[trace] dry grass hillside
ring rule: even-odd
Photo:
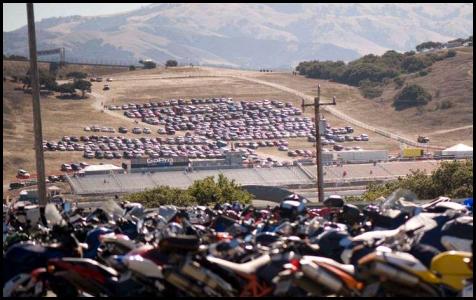
[[[434,63],[430,68],[429,75],[419,77],[417,73],[405,76],[405,84],[419,84],[432,95],[433,100],[421,109],[417,108],[411,108],[400,111],[396,111],[392,105],[394,97],[402,89],[397,89],[394,83],[387,85],[382,96],[374,99],[367,99],[362,96],[358,88],[325,80],[312,79],[301,76],[293,76],[288,73],[258,73],[253,77],[280,84],[298,90],[310,95],[316,95],[317,83],[321,84],[321,91],[324,99],[329,99],[335,94],[338,103],[337,108],[354,118],[369,123],[410,138],[416,138],[420,134],[429,136],[434,144],[449,146],[460,142],[472,145],[473,131],[466,128],[441,135],[439,131],[473,125],[473,57],[472,48],[458,48],[456,56]],[[445,109],[439,108],[444,100],[452,103],[452,107]]]

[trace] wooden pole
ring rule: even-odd
[[[39,201],[40,217],[43,224],[46,225],[45,212],[45,207],[47,202],[46,195],[46,188],[45,173],[43,149],[42,140],[43,140],[42,135],[41,110],[40,105],[39,80],[37,61],[36,36],[35,31],[34,14],[33,3],[27,3],[28,34],[29,40],[30,66],[30,71],[32,90],[33,118],[35,138],[35,144],[34,142],[36,160],[37,176],[37,182]]]

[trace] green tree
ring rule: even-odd
[[[75,86],[73,83],[66,83],[58,86],[57,91],[61,93],[62,94],[68,94],[72,95],[76,93]]]
[[[178,62],[175,60],[167,60],[165,66],[168,67],[174,67],[178,66]]]
[[[66,74],[67,78],[82,79],[86,78],[87,77],[87,73],[83,72],[76,71],[72,72]]]
[[[79,79],[80,80],[75,80],[73,86],[74,84],[74,88],[77,89],[81,90],[82,94],[82,98],[86,97],[85,96],[85,91],[90,91],[92,86],[91,82],[85,80]]]
[[[147,208],[156,208],[162,205],[169,205],[186,206],[190,205],[197,204],[196,199],[192,196],[183,190],[176,188],[172,188],[168,186],[160,186],[153,189],[127,195],[126,200],[133,202],[138,202],[142,204]]]
[[[160,186],[156,188],[142,192],[130,194],[126,197],[127,200],[140,203],[149,208],[157,207],[161,205],[175,205],[179,206],[196,205],[211,205],[217,203],[231,202],[236,201],[247,204],[251,202],[252,195],[245,191],[233,180],[228,180],[223,174],[219,174],[217,182],[212,175],[204,179],[195,181],[187,190],[168,187],[169,186]]]
[[[412,84],[403,88],[401,92],[397,94],[394,100],[393,106],[398,110],[402,110],[410,107],[417,106],[426,105],[431,99],[431,95],[423,89],[424,88],[416,84]]]
[[[40,69],[38,73],[39,77],[39,81],[40,87],[53,91],[57,90],[58,86],[55,75],[48,72],[42,69]],[[23,84],[23,89],[26,87],[30,87],[31,85],[30,71],[29,69],[27,73],[23,78],[22,76],[21,80]]]
[[[412,73],[421,70],[425,68],[430,65],[425,60],[419,57],[415,56],[410,56],[405,58],[402,62],[401,67],[408,73]]]

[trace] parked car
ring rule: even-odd
[[[344,148],[342,145],[336,144],[333,146],[333,149],[336,151],[342,151]]]
[[[73,171],[78,171],[82,169],[80,165],[81,164],[74,163],[70,165],[72,166],[71,167]]]
[[[95,156],[97,159],[101,159],[104,158],[104,152],[100,151],[96,151]]]
[[[18,169],[17,174],[17,178],[26,179],[30,178],[30,173],[23,169]]]
[[[142,133],[142,129],[138,127],[134,127],[136,128],[133,128],[132,133],[137,134],[141,134]]]
[[[369,139],[368,135],[364,134],[361,134],[361,137],[362,141],[369,141]]]
[[[14,183],[10,183],[9,188],[11,190],[22,188],[26,186],[26,184],[22,182],[12,182]],[[5,209],[4,212],[5,214]]]
[[[84,152],[83,157],[86,158],[91,159],[95,157],[95,156],[94,152],[88,151],[86,152]]]
[[[144,134],[151,134],[151,130],[148,128],[144,128],[143,131]]]
[[[88,166],[89,166],[89,164],[85,162],[81,162],[80,165],[83,169],[84,168]]]
[[[128,129],[124,127],[119,127],[118,131],[120,132],[118,133],[127,133],[128,131]]]
[[[72,171],[72,168],[70,164],[62,164],[61,167],[61,171]]]

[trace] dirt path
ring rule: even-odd
[[[352,118],[335,108],[327,106],[323,106],[323,109],[336,116],[337,117],[357,126],[371,131],[386,137],[399,141],[399,142],[413,146],[419,146],[419,144],[411,139],[394,134],[395,133],[388,132]],[[264,85],[270,86],[298,96],[308,101],[314,101],[314,98],[298,91],[279,84],[269,82],[262,80],[254,79],[243,76],[227,75],[223,75],[235,78],[249,81]],[[439,146],[432,146],[429,148],[441,149],[445,149],[445,147]]]
[[[429,136],[442,134],[457,131],[467,129],[473,128],[473,125],[466,125],[468,126],[464,126],[456,128],[444,130],[436,131],[430,134],[429,135]]]

